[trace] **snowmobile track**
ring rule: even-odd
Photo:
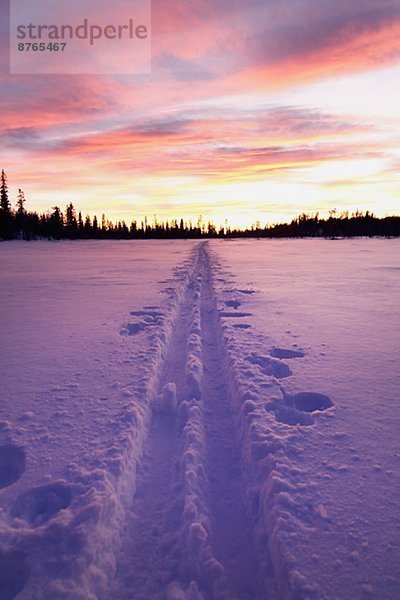
[[[211,261],[206,244],[200,244],[193,259],[193,266],[178,309],[172,335],[166,348],[162,374],[153,402],[153,415],[150,430],[144,444],[143,457],[137,473],[137,484],[131,511],[127,516],[115,580],[109,596],[117,600],[181,599],[261,600],[276,597],[265,589],[265,578],[260,575],[260,563],[256,554],[255,532],[245,504],[245,485],[231,398],[224,366],[226,359],[224,346],[219,327],[219,316],[213,290]]]

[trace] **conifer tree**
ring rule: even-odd
[[[51,237],[55,239],[61,239],[63,232],[64,224],[64,220],[62,212],[58,206],[54,206],[53,211],[50,216],[49,221],[50,230],[49,232]]]
[[[0,182],[0,238],[5,239],[11,239],[14,233],[13,230],[13,216],[11,211],[11,207],[9,199],[7,177],[4,168],[1,173]]]
[[[22,189],[18,189],[17,206],[17,215],[24,215],[25,211],[24,204],[26,200],[25,195]]]
[[[92,228],[91,219],[89,215],[87,214],[85,218],[84,227],[84,234],[86,238],[90,237]]]
[[[24,206],[26,199],[23,190],[19,188],[16,206],[16,210],[15,221],[17,236],[21,238],[25,238],[25,219],[26,211]]]
[[[75,209],[71,201],[71,203],[67,205],[66,210],[66,231],[67,237],[74,238],[77,236],[78,226]]]
[[[81,211],[79,211],[78,216],[78,231],[79,237],[83,237],[84,225]]]
[[[11,208],[8,193],[8,187],[7,176],[3,168],[1,173],[0,194],[0,207],[1,211],[5,214],[11,214]]]
[[[99,230],[97,217],[96,214],[93,218],[92,227],[93,236],[96,237],[98,237],[98,230]]]

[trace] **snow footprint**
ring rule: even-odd
[[[291,376],[292,373],[289,367],[279,359],[269,356],[259,355],[253,352],[246,360],[251,363],[259,366],[264,374],[269,376],[273,376],[279,379]]]
[[[131,311],[129,315],[143,317],[146,323],[158,323],[162,322],[163,313],[159,311],[151,309],[147,309],[145,310]]]
[[[139,322],[135,323],[129,323],[127,324],[121,329],[120,334],[122,335],[126,335],[131,336],[136,335],[140,332],[144,330],[148,325],[147,323],[142,322]]]
[[[241,302],[238,300],[228,300],[223,302],[228,307],[236,309],[241,305]]]
[[[10,512],[10,516],[15,519],[21,520],[31,527],[36,528],[46,523],[56,514],[61,510],[68,507],[72,498],[72,492],[71,488],[61,483],[52,484],[34,488],[26,492],[19,496],[13,505]]]
[[[271,355],[276,358],[281,359],[288,359],[304,357],[305,355],[304,351],[275,347],[274,346],[271,350]]]
[[[10,444],[0,446],[0,488],[4,488],[9,486],[16,482],[21,477],[25,470],[25,452],[23,448]]]
[[[16,551],[5,552],[0,550],[0,596],[2,600],[11,600],[17,596],[24,588],[29,576],[29,569],[25,562],[25,555]]]
[[[332,400],[326,395],[318,393],[310,392],[301,392],[291,396],[286,396],[287,401],[297,410],[309,413],[316,411],[322,411],[327,409],[333,406]]]
[[[128,323],[123,327],[121,328],[120,333],[122,335],[126,335],[131,336],[139,334],[142,331],[149,327],[162,324],[163,318],[163,313],[157,310],[153,310],[157,308],[152,306],[146,308],[142,310],[132,311],[130,312],[130,316],[141,317],[141,320],[136,322]]]
[[[282,399],[274,398],[265,405],[266,410],[274,412],[275,416],[278,421],[291,425],[301,425],[306,426],[314,424],[314,413],[324,411],[335,405],[327,395],[311,392],[301,392],[294,395],[285,395]]]

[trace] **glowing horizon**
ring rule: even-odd
[[[13,205],[19,188],[25,190],[27,209],[43,212],[58,204],[63,210],[70,201],[84,215],[104,214],[113,221],[149,218],[197,220],[199,215],[220,225],[227,219],[232,226],[248,226],[258,220],[263,224],[290,220],[303,212],[327,215],[329,210],[371,211],[379,217],[399,213],[400,119],[400,7],[387,0],[366,0],[362,7],[354,0],[336,2],[334,6],[315,0],[303,0],[297,3],[254,0],[244,6],[237,3],[205,1],[195,9],[154,0],[152,20],[153,71],[150,76],[8,76],[7,32],[2,24],[2,77],[1,96],[2,158],[0,166],[7,172]]]

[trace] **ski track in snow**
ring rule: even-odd
[[[289,490],[274,461],[282,460],[282,451],[299,426],[313,425],[316,416],[332,406],[330,399],[322,394],[302,392],[292,396],[285,392],[280,380],[292,376],[288,365],[280,360],[302,358],[304,351],[275,347],[262,353],[251,338],[249,354],[237,351],[237,339],[230,333],[238,329],[237,319],[251,317],[251,313],[238,311],[243,302],[235,298],[217,299],[213,283],[219,268],[204,242],[195,251],[193,263],[178,307],[171,337],[166,345],[162,373],[152,400],[153,414],[136,481],[136,492],[127,515],[115,579],[110,596],[117,599],[213,599],[272,600],[278,598],[301,598],[312,590],[296,571],[291,572],[289,563],[281,551],[280,532],[286,528],[278,520],[280,502],[286,514],[291,500]],[[251,329],[251,324],[240,322],[239,329]],[[121,333],[133,335],[128,325]],[[238,293],[250,294],[252,290],[242,290]]]
[[[113,598],[174,598],[183,597],[230,598],[264,598],[255,555],[254,533],[248,518],[243,494],[242,469],[236,442],[227,381],[224,376],[223,351],[218,334],[218,312],[215,302],[208,256],[205,249],[201,246],[177,316],[175,328],[167,351],[150,433],[145,443],[144,460],[138,476],[137,490],[119,558],[116,580],[111,594]]]

